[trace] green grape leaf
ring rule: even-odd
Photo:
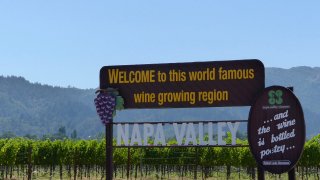
[[[119,110],[125,109],[124,108],[124,98],[123,100],[122,96],[116,96],[116,108],[114,109]]]

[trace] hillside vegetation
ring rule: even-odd
[[[91,137],[96,135],[104,130],[96,114],[93,100],[95,96],[95,89],[84,89],[54,87],[37,83],[31,83],[21,77],[6,77],[0,76],[0,135],[6,132],[11,132],[19,136],[30,134],[40,137],[46,134],[54,134],[60,127],[65,127],[68,136],[76,129],[78,137],[85,138]],[[309,138],[315,135],[319,132],[318,123],[320,115],[320,98],[319,94],[320,90],[320,68],[302,67],[296,67],[291,69],[271,68],[266,68],[266,86],[275,85],[290,86],[294,86],[294,91],[301,102],[304,110],[307,128],[307,135]],[[142,110],[126,110],[118,112],[115,121],[157,121],[202,120],[241,119],[247,119],[248,115],[249,107],[241,108],[195,108],[191,110],[186,108],[180,109]],[[245,126],[241,129],[245,132]]]

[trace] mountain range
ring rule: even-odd
[[[65,127],[67,134],[75,130],[80,138],[86,138],[95,136],[100,133],[104,132],[104,128],[99,119],[96,113],[93,101],[95,97],[95,89],[85,89],[54,87],[37,83],[31,83],[22,77],[10,76],[0,76],[0,134],[7,132],[11,132],[19,136],[30,134],[40,137],[46,134],[53,134],[61,127]],[[319,133],[320,101],[320,67],[294,67],[289,69],[275,68],[265,68],[266,87],[272,85],[290,86],[294,87],[294,92],[300,101],[303,107],[306,123],[307,139]],[[165,109],[123,110],[118,112],[114,120],[115,121],[180,121],[189,120],[193,121],[200,120],[221,120],[244,119],[248,118],[249,107],[234,108],[228,107],[226,108],[183,108]],[[241,131],[245,131],[245,126],[243,126]]]

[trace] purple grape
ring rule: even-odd
[[[113,113],[115,109],[116,102],[116,98],[112,95],[108,93],[99,93],[95,99],[94,100],[97,112],[103,124],[111,123],[110,122],[113,117]]]

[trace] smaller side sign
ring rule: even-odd
[[[250,148],[257,162],[263,169],[273,173],[279,174],[290,171],[299,160],[302,153],[305,141],[305,124],[303,112],[300,102],[290,89],[280,86],[272,86],[264,89],[264,90],[253,105],[250,110],[248,125],[248,136]]]

